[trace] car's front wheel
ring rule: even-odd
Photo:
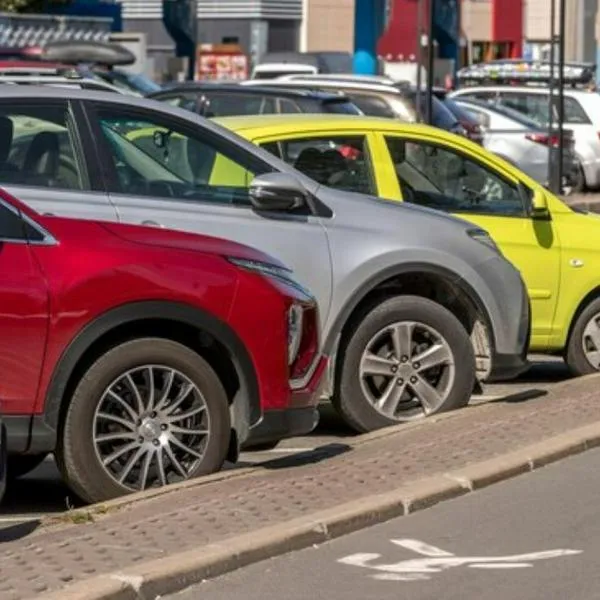
[[[366,432],[391,425],[423,418],[438,413],[462,407],[468,403],[475,382],[475,362],[472,345],[465,329],[452,313],[440,305],[428,299],[412,296],[399,296],[385,300],[368,311],[356,325],[351,335],[343,341],[336,377],[336,387],[333,404],[347,424],[358,432]]]
[[[574,375],[579,376],[594,373],[600,371],[600,298],[592,302],[579,314],[572,328],[565,353],[565,360],[570,370]]]
[[[78,384],[71,400],[62,429],[57,452],[57,462],[66,482],[77,495],[87,502],[99,502],[135,491],[161,486],[219,470],[225,461],[230,435],[230,420],[226,393],[217,375],[204,359],[187,347],[166,339],[146,338],[126,342],[110,350],[91,365]]]

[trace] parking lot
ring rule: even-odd
[[[74,506],[74,501],[68,490],[61,481],[52,459],[48,458],[39,468],[9,486],[0,521],[0,527],[36,520],[43,516],[63,512]],[[327,451],[326,447],[330,444],[333,452],[335,448],[334,444],[352,435],[337,418],[329,407],[323,406],[321,412],[321,422],[313,434],[305,437],[286,440],[272,451],[244,453],[238,465],[228,465],[227,469],[254,465],[280,458],[285,458],[290,467],[296,462],[303,463],[310,461],[310,455]],[[535,396],[541,391],[569,378],[569,374],[561,360],[540,356],[532,356],[532,369],[514,382],[487,385],[484,394],[472,397],[471,404],[498,401],[509,398],[526,398]]]

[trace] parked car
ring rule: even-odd
[[[483,133],[483,144],[485,148],[513,164],[544,186],[548,186],[550,182],[549,157],[550,148],[558,149],[560,132],[556,129],[550,135],[548,130],[541,129],[538,123],[518,111],[499,105],[494,105],[469,98],[459,99],[452,101],[463,110],[469,112],[480,123]],[[563,162],[564,184],[576,193],[584,188],[584,178],[579,159],[575,151],[575,140],[572,130],[563,129]]]
[[[481,126],[479,122],[470,112],[466,110],[458,103],[447,96],[447,91],[442,88],[434,88],[434,94],[455,117],[466,132],[467,137],[474,142],[483,145],[483,134]]]
[[[417,104],[419,100],[415,89],[403,84],[395,84],[391,79],[383,77],[358,79],[356,76],[342,75],[335,77],[327,76],[291,75],[269,81],[269,86],[286,87],[290,89],[315,89],[333,91],[341,91],[348,96],[353,104],[357,106],[364,115],[394,119],[406,122],[417,122],[418,118]],[[432,101],[433,108],[432,125],[459,135],[467,135],[466,131],[455,116],[450,112],[438,98],[434,97]],[[422,116],[426,114],[426,101],[424,93],[420,99]],[[251,80],[242,82],[243,86],[252,87],[258,83]]]
[[[572,209],[538,183],[511,164],[465,139],[450,135],[438,129],[364,117],[319,116],[292,119],[283,116],[232,118],[218,119],[222,124],[293,165],[320,183],[344,192],[359,189],[363,192],[459,215],[489,232],[504,254],[521,272],[526,282],[532,307],[531,352],[563,355],[573,374],[580,375],[600,370],[600,299],[597,292],[600,288],[600,221],[597,216]],[[311,156],[311,163],[303,162],[300,157],[290,160],[298,147]],[[324,159],[323,151],[336,154],[336,160]],[[508,294],[502,291],[496,299],[503,304]],[[376,160],[365,160],[365,156],[377,156]],[[349,152],[348,146],[361,151]]]
[[[359,115],[363,113],[344,95],[337,93],[329,93],[307,90],[290,90],[265,86],[245,87],[235,84],[189,82],[147,95],[148,98],[167,102],[172,105],[187,109],[205,117],[247,115],[281,113],[337,113]]]
[[[575,138],[575,150],[580,160],[586,188],[596,188],[600,186],[600,96],[595,92],[564,87],[564,126],[573,131]],[[464,87],[451,93],[450,97],[454,99],[467,98],[482,100],[491,104],[505,106],[521,113],[534,120],[540,129],[548,128],[550,111],[550,99],[548,87],[530,86],[489,85],[491,86]],[[558,99],[553,105],[553,123],[558,123]]]
[[[276,52],[266,53],[252,71],[252,79],[272,79],[282,75],[290,74],[347,73],[352,73],[353,67],[353,58],[350,52],[323,51],[321,52]]]
[[[6,491],[7,479],[7,440],[6,427],[1,416],[0,418],[0,503],[1,503]]]
[[[236,461],[240,446],[262,444],[311,431],[317,423],[318,388],[327,363],[319,354],[319,320],[316,302],[295,280],[291,272],[275,259],[253,249],[229,241],[155,228],[41,216],[0,190],[0,233],[3,270],[0,287],[3,310],[0,319],[0,397],[8,435],[9,473],[14,478],[35,468],[52,451],[65,481],[78,496],[92,503],[127,493],[220,470],[226,458]]]
[[[12,86],[0,97],[0,182],[40,212],[159,226],[231,238],[274,255],[292,268],[300,283],[314,292],[320,305],[324,354],[333,358],[324,397],[332,397],[341,414],[356,430],[365,431],[466,405],[476,380],[509,378],[525,369],[529,319],[528,301],[520,274],[504,259],[485,231],[443,213],[398,203],[382,202],[370,196],[337,191],[323,186],[238,135],[195,114],[155,101],[117,94]],[[354,192],[370,192],[370,180],[358,177]],[[293,115],[304,126],[320,115]],[[347,144],[364,157],[360,142]],[[310,152],[303,152],[302,161],[311,162]]]

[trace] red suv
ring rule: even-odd
[[[224,240],[160,229],[41,216],[0,190],[0,404],[8,434],[9,477],[18,477],[35,467],[52,451],[66,482],[81,499],[91,502],[220,470],[225,460],[236,460],[240,447],[269,443],[288,436],[307,433],[316,425],[319,386],[327,361],[319,355],[318,315],[315,301],[278,261],[256,250]]]

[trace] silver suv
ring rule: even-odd
[[[268,251],[292,267],[301,283],[311,289],[320,303],[325,352],[333,357],[327,393],[349,425],[362,432],[466,405],[477,380],[510,378],[525,369],[529,326],[529,303],[521,275],[502,255],[486,232],[454,217],[412,205],[388,202],[366,195],[338,191],[319,185],[267,152],[193,113],[157,102],[116,94],[10,86],[0,99],[0,184],[42,213],[119,221],[205,233],[233,239]]]

